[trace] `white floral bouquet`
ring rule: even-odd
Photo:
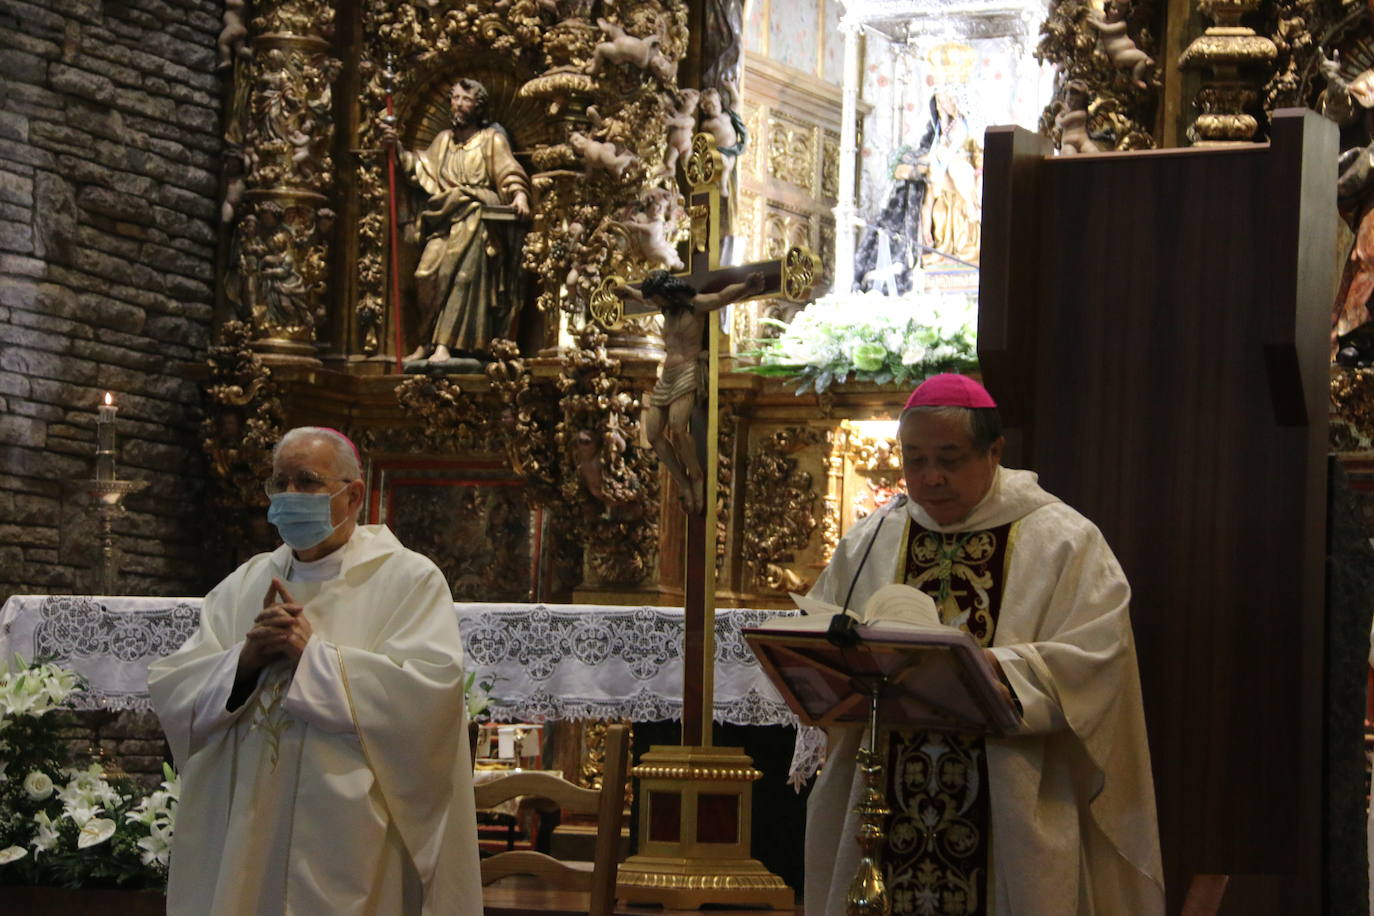
[[[758,348],[742,354],[759,358],[759,363],[742,370],[767,376],[794,378],[801,382],[796,394],[825,391],[833,384],[854,380],[882,384],[903,384],[940,372],[966,372],[976,369],[976,306],[971,298],[934,293],[916,293],[894,298],[873,291],[828,295],[807,306],[788,324],[772,319],[763,320],[783,329],[779,337],[758,342]]]
[[[59,733],[60,721],[50,713],[70,707],[69,697],[80,685],[78,676],[51,663],[37,663],[0,674],[0,884],[32,884],[77,887],[101,886],[162,887],[165,883],[179,789],[177,776],[164,764],[164,780],[159,789],[147,795],[126,776],[107,774],[97,761],[77,767]]]

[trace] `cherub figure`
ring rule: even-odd
[[[647,70],[667,85],[675,79],[675,67],[659,49],[661,38],[657,35],[642,38],[629,34],[617,23],[602,18],[597,20],[598,26],[607,37],[606,41],[597,44],[588,72],[592,75],[600,73],[604,63],[626,63],[640,70]]]
[[[225,188],[220,214],[220,221],[227,225],[232,224],[246,189],[246,161],[241,151],[231,148],[226,154],[224,160]]]
[[[1148,85],[1144,78],[1153,61],[1128,35],[1126,21],[1130,8],[1128,0],[1106,0],[1103,15],[1090,8],[1086,18],[1098,30],[1101,46],[1115,68],[1130,71],[1133,84],[1144,90]]]
[[[617,293],[627,299],[655,305],[664,315],[663,335],[665,355],[659,377],[645,411],[645,430],[648,439],[679,486],[683,509],[691,515],[704,512],[703,475],[690,418],[706,391],[706,354],[703,348],[703,336],[710,313],[734,302],[762,293],[766,285],[762,272],[751,273],[746,280],[727,286],[716,293],[700,293],[684,280],[663,270],[652,271],[638,289],[624,284],[617,288]]]
[[[626,447],[624,437],[613,428],[604,434],[605,450],[591,430],[581,429],[574,435],[569,449],[579,480],[591,497],[603,506],[608,517],[627,502],[616,493],[605,471],[606,451],[613,458],[624,454]]]
[[[664,166],[664,175],[670,178],[676,174],[676,168],[679,158],[689,155],[696,122],[696,113],[701,93],[694,89],[684,89],[679,93],[677,106],[666,122],[668,130]]]
[[[722,188],[727,187],[736,160],[742,153],[747,140],[747,134],[742,120],[733,110],[726,107],[718,90],[709,87],[701,93],[699,104],[702,131],[712,135],[722,156],[723,164],[721,183]]]
[[[245,0],[225,0],[221,31],[217,40],[217,49],[218,53],[216,70],[232,68],[235,56],[249,54],[245,41],[248,31],[245,25]]]
[[[636,157],[629,151],[618,151],[614,143],[595,140],[576,130],[569,135],[569,144],[582,158],[588,177],[598,171],[604,171],[619,180]]]
[[[1087,130],[1089,95],[1087,84],[1081,80],[1074,79],[1065,83],[1063,89],[1063,97],[1056,105],[1055,125],[1060,131],[1060,155],[1100,152],[1100,148],[1090,137]]]
[[[668,236],[668,220],[672,205],[672,193],[662,188],[653,188],[624,220],[611,220],[612,224],[624,231],[637,255],[656,267],[664,267],[674,271],[682,270],[685,266],[679,257],[676,246]]]

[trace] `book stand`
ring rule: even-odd
[[[782,696],[804,724],[821,727],[862,722],[868,726],[867,748],[859,750],[857,762],[865,783],[855,810],[861,821],[855,838],[863,854],[846,894],[847,916],[889,916],[891,907],[881,867],[885,820],[890,812],[886,805],[883,764],[879,751],[879,723],[935,730],[998,736],[1015,728],[1020,716],[983,650],[966,634],[953,630],[902,630],[857,626],[858,643],[848,648],[831,644],[824,633],[765,627],[743,631],[746,639]]]

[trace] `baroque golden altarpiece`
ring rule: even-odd
[[[640,413],[662,352],[651,320],[607,331],[587,317],[587,302],[604,276],[642,277],[651,267],[674,267],[671,249],[692,234],[683,194],[682,138],[703,125],[706,90],[737,111],[742,138],[729,208],[742,259],[773,259],[795,244],[816,250],[831,277],[841,165],[841,89],[741,49],[740,2],[688,3],[681,0],[486,0],[471,3],[263,0],[244,23],[227,21],[220,54],[225,76],[225,142],[217,345],[204,368],[208,407],[202,439],[212,472],[212,501],[236,543],[259,546],[269,541],[258,484],[271,442],[288,425],[323,422],[353,434],[370,454],[370,511],[441,562],[459,598],[677,602],[681,593],[680,509],[642,436]],[[1332,73],[1357,89],[1374,64],[1374,23],[1367,3],[1332,0],[1109,0],[1053,0],[1035,54],[1059,74],[1039,126],[1058,143],[1081,127],[1100,150],[1263,140],[1269,112],[1296,104],[1330,111]],[[898,393],[840,388],[828,399],[792,397],[785,385],[731,373],[723,382],[718,579],[723,602],[772,604],[814,577],[850,522],[898,479],[888,428],[865,421],[890,418]],[[408,193],[381,137],[389,117],[403,149],[422,149],[447,122],[449,88],[464,77],[486,86],[488,116],[501,125],[532,190],[519,256],[526,284],[509,337],[491,344],[488,365],[460,374],[398,375],[398,354],[418,342],[412,275],[419,248],[404,238],[392,200]],[[1333,445],[1360,477],[1374,465],[1374,368],[1332,366]],[[732,350],[769,331],[761,317],[789,318],[797,306],[770,300],[733,310]],[[1353,152],[1374,141],[1365,93],[1351,91],[1341,146]],[[1343,270],[1374,272],[1348,252],[1354,236],[1346,231]]]
[[[790,106],[780,102],[785,78],[757,59],[748,64],[759,91],[741,106],[738,19],[692,28],[700,11],[676,0],[597,3],[574,0],[517,0],[459,5],[370,1],[353,8],[312,0],[255,3],[243,34],[226,45],[226,159],[218,341],[207,360],[203,443],[213,471],[213,503],[245,550],[269,543],[258,483],[280,431],[303,422],[335,426],[355,437],[369,457],[369,512],[440,563],[460,599],[681,603],[681,510],[642,435],[640,414],[663,351],[649,319],[606,330],[587,317],[587,304],[604,276],[637,278],[674,260],[656,241],[685,244],[692,233],[675,146],[691,130],[699,93],[678,80],[716,90],[747,130],[730,215],[750,244],[738,255],[766,259],[799,244],[818,250],[829,265],[838,172],[840,90],[813,78]],[[816,576],[855,511],[896,479],[891,458],[852,461],[846,456],[888,451],[846,421],[867,416],[888,417],[895,394],[860,393],[852,412],[747,375],[729,374],[723,384],[718,563],[721,601],[772,604]],[[448,122],[449,88],[459,79],[476,79],[487,91],[486,115],[500,125],[532,189],[520,260],[528,287],[508,339],[493,340],[481,366],[401,375],[397,355],[418,341],[412,274],[419,250],[401,231],[407,190],[382,135],[393,124],[399,149],[422,150]],[[796,305],[767,302],[733,310],[735,344],[761,332],[760,316],[789,317]],[[700,59],[731,62],[701,70]]]

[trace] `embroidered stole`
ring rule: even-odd
[[[885,754],[888,805],[891,810],[883,865],[895,914],[987,914],[990,841],[990,808],[984,740],[980,737],[905,729],[890,729]],[[992,646],[1015,528],[1014,523],[987,530],[942,534],[909,521],[897,578],[933,597],[944,623],[966,631],[985,647]]]

